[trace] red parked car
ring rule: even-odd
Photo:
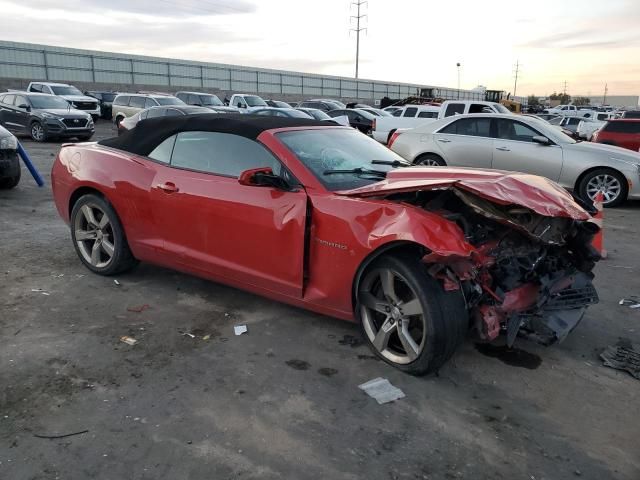
[[[640,118],[626,118],[622,119],[609,120],[603,127],[594,134],[592,141],[594,142],[617,146],[628,149],[640,152]]]
[[[597,229],[590,216],[566,191],[549,180],[536,176],[498,171],[456,168],[409,167],[401,157],[354,129],[309,119],[210,114],[145,120],[120,137],[93,144],[63,145],[52,168],[52,186],[58,212],[71,227],[71,239],[81,261],[93,272],[106,275],[124,272],[141,260],[201,276],[331,316],[361,323],[366,340],[381,359],[409,373],[420,374],[436,370],[451,356],[470,330],[476,338],[489,342],[504,333],[510,345],[520,335],[547,344],[563,339],[580,321],[588,305],[597,301],[591,271],[599,256],[590,243]]]

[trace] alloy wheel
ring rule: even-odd
[[[595,200],[598,193],[603,193],[603,203],[609,203],[615,201],[622,191],[622,186],[617,178],[612,175],[606,173],[602,173],[591,178],[587,184],[586,189],[587,194],[591,200]]]
[[[93,204],[86,204],[81,207],[80,212],[76,216],[74,224],[74,238],[78,246],[79,250],[85,261],[98,268],[103,268],[108,266],[113,258],[115,250],[113,228],[110,220],[107,214],[99,207]]]
[[[434,158],[427,157],[419,163],[424,166],[435,166],[437,167],[442,165]]]
[[[42,141],[44,138],[44,129],[40,123],[34,123],[31,127],[31,135],[34,140],[38,141]]]
[[[418,297],[409,284],[400,274],[387,268],[373,270],[367,274],[360,285],[358,297],[363,325],[366,334],[377,351],[389,361],[399,364],[409,364],[418,358],[425,346],[426,336],[426,328],[425,313]]]

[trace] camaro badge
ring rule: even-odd
[[[348,248],[346,245],[338,243],[320,239],[316,237],[315,241],[325,246],[336,248],[343,250],[347,250]]]

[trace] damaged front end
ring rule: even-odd
[[[468,243],[474,247],[470,256],[455,256],[430,253],[423,258],[430,274],[441,281],[447,290],[461,290],[465,298],[474,331],[478,338],[484,341],[492,341],[502,334],[506,336],[508,345],[512,346],[517,336],[526,337],[546,345],[561,341],[573,330],[583,317],[587,307],[599,301],[592,283],[592,269],[601,256],[591,245],[593,237],[600,228],[588,219],[587,213],[581,218],[543,215],[522,204],[507,204],[492,201],[466,189],[452,185],[447,188],[396,193],[386,199],[412,204],[457,224]]]

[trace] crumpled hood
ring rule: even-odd
[[[358,197],[366,197],[385,196],[390,194],[424,190],[439,190],[458,188],[500,205],[518,205],[529,209],[543,216],[571,218],[577,220],[587,220],[591,218],[590,214],[577,204],[568,192],[551,180],[538,176],[499,170],[490,170],[467,168],[429,167],[410,167],[396,169],[389,172],[385,180],[361,188],[334,192],[339,195]]]

